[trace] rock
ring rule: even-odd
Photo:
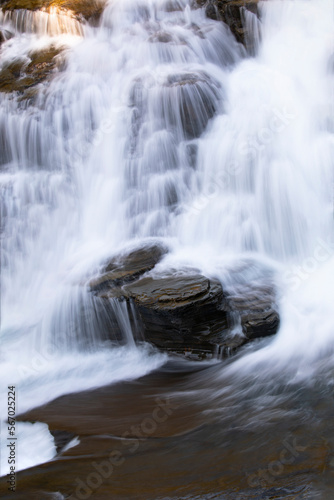
[[[38,51],[31,52],[27,58],[19,58],[12,61],[8,64],[4,65],[0,71],[0,92],[18,92],[23,93],[27,90],[48,79],[59,63],[59,58],[56,57],[62,52],[62,48],[51,46],[49,48]]]
[[[14,495],[8,489],[7,476],[0,477],[0,496],[2,500],[45,500],[49,498],[104,500],[155,500],[159,498],[178,499],[182,490],[182,498],[238,500],[297,500],[332,499],[332,469],[330,465],[333,454],[333,419],[332,390],[326,383],[306,384],[301,381],[284,385],[276,371],[268,378],[251,369],[241,373],[240,377],[218,364],[196,363],[170,360],[167,364],[141,378],[73,394],[67,394],[17,417],[19,421],[37,421],[46,423],[51,431],[61,429],[78,436],[80,443],[45,463],[17,472],[17,490]],[[115,462],[111,474],[105,474],[108,462],[116,451],[121,460]],[[329,486],[325,493],[322,489],[324,484]],[[87,483],[96,487],[89,490]],[[87,487],[78,489],[78,483]]]
[[[118,331],[118,324],[112,304],[115,300],[125,303],[135,339],[147,341],[163,351],[173,352],[197,359],[211,357],[217,353],[222,356],[230,354],[243,345],[254,339],[275,334],[279,326],[279,315],[275,305],[276,301],[274,286],[254,283],[239,285],[233,288],[233,293],[224,291],[219,281],[205,276],[195,269],[172,270],[167,273],[151,272],[168,250],[162,245],[154,243],[116,257],[106,264],[104,274],[90,281],[89,285],[97,300],[103,301],[102,310],[108,310],[111,315],[110,320],[105,322],[109,332],[105,335],[112,340],[121,339],[125,332]]]
[[[155,243],[146,245],[129,253],[119,255],[110,260],[105,266],[105,272],[99,277],[90,281],[89,285],[92,291],[98,291],[105,290],[111,287],[117,287],[134,280],[138,278],[148,271],[154,268],[156,265],[168,251],[167,247]]]
[[[123,288],[125,295],[131,299],[142,321],[143,333],[144,338],[160,349],[164,350],[184,353],[187,352],[200,357],[213,354],[215,347],[223,342],[224,333],[229,328],[229,318],[228,309],[220,283],[214,280],[210,280],[203,275],[188,271],[187,274],[156,277],[146,277],[127,285]]]
[[[58,29],[68,32],[68,16],[73,19],[72,34],[82,34],[82,22],[89,20],[92,25],[97,23],[105,5],[105,0],[6,0],[1,2],[1,9],[16,27],[17,30],[24,32],[31,29],[32,19],[28,18],[28,29],[26,25],[26,12],[43,10],[42,14],[51,18],[57,15],[58,23]],[[19,58],[3,66],[0,71],[0,92],[20,92],[22,99],[30,100],[35,98],[35,91],[38,84],[51,78],[60,61],[59,54],[64,51],[64,47],[56,47],[52,45],[48,48],[38,51],[31,52],[27,58]],[[7,30],[0,28],[0,44],[7,40],[13,35]],[[32,28],[38,30],[40,21],[35,19]],[[52,32],[53,21],[48,24]]]
[[[205,12],[207,17],[213,20],[218,20],[218,16],[219,16],[217,9],[215,5],[211,3],[209,3],[206,7]]]
[[[197,5],[201,6],[205,6],[205,11],[208,18],[215,20],[221,20],[228,26],[238,42],[244,44],[246,43],[246,37],[247,35],[243,20],[243,11],[246,10],[254,14],[259,18],[258,4],[258,0],[207,0],[206,2],[202,0],[196,0]]]
[[[220,84],[203,72],[193,73],[172,74],[167,78],[165,95],[163,97],[163,116],[168,129],[177,129],[181,126],[185,138],[190,140],[199,137],[204,131],[209,121],[215,114],[219,108],[220,94]]]
[[[235,287],[233,294],[229,294],[228,298],[232,311],[236,312],[239,316],[243,334],[249,341],[257,338],[266,337],[275,334],[279,328],[280,320],[276,304],[276,299],[275,290],[273,285],[269,285],[249,284],[251,285]]]

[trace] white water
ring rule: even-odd
[[[174,1],[176,10],[166,11],[164,0],[114,0],[108,4],[99,29],[86,28],[84,39],[45,31],[18,35],[1,46],[0,64],[49,43],[72,45],[66,70],[58,75],[50,85],[42,86],[36,104],[27,107],[12,96],[0,95],[0,185],[2,193],[2,244],[1,405],[5,414],[7,385],[17,385],[20,412],[63,394],[142,375],[163,363],[165,358],[134,346],[129,336],[126,313],[117,311],[128,343],[120,347],[106,343],[102,333],[106,317],[96,320],[94,302],[83,285],[98,270],[103,259],[144,238],[166,238],[173,251],[162,266],[194,265],[233,284],[233,269],[245,262],[245,280],[258,280],[272,274],[280,291],[281,330],[268,347],[240,359],[231,369],[240,374],[261,364],[261,373],[289,368],[290,377],[309,376],[325,355],[329,363],[334,344],[333,273],[333,159],[334,29],[332,1],[268,1],[261,4],[262,33],[257,55],[251,59],[222,24],[206,18],[202,9],[192,10],[186,0]],[[41,446],[35,464],[51,457],[41,429]],[[18,467],[25,467],[30,450],[27,444]],[[251,15],[246,16],[250,26],[255,24]]]

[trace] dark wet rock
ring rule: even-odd
[[[110,311],[111,317],[106,323],[108,332],[106,336],[113,340],[122,338],[122,333],[118,331],[117,318],[113,318],[115,311],[111,306],[114,300],[125,302],[135,340],[143,339],[164,351],[178,353],[195,359],[209,357],[217,353],[223,356],[232,353],[241,346],[256,338],[266,337],[276,333],[279,326],[279,318],[274,287],[254,284],[233,289],[233,293],[224,291],[222,285],[218,280],[204,276],[198,270],[187,268],[161,273],[154,269],[168,250],[162,245],[154,243],[113,258],[105,267],[105,271],[101,276],[90,281],[89,285],[98,303],[99,299],[106,305],[101,308]]]
[[[149,244],[133,251],[119,255],[110,260],[105,266],[105,272],[99,277],[90,281],[89,285],[92,291],[99,291],[107,289],[111,287],[117,287],[137,279],[145,273],[153,269],[156,265],[169,250],[164,246],[159,244]]]
[[[89,498],[93,500],[155,500],[159,498],[179,499],[181,490],[183,498],[238,500],[332,500],[333,476],[331,464],[333,449],[333,428],[332,389],[320,384],[283,384],[276,398],[280,376],[276,372],[268,379],[258,373],[245,372],[244,385],[236,373],[225,372],[221,364],[191,363],[170,360],[168,365],[134,381],[127,381],[75,394],[68,394],[19,416],[17,420],[45,422],[50,429],[65,429],[79,437],[81,443],[46,463],[17,472],[17,493],[8,492],[7,476],[0,478],[0,499],[44,500],[53,497],[41,492],[58,492],[68,499]],[[101,468],[118,451],[120,461],[111,469],[112,473],[103,475],[105,469]],[[84,482],[100,486],[86,491],[78,489],[78,479]],[[96,482],[93,475],[99,470],[101,474]],[[250,399],[248,382],[253,386]]]
[[[218,16],[219,16],[217,9],[215,5],[211,3],[209,3],[206,7],[205,12],[207,17],[213,20],[218,20]]]
[[[52,8],[57,8],[61,11],[66,11],[73,14],[78,20],[97,20],[102,14],[105,4],[105,0],[8,0],[3,2],[1,6],[4,11],[11,11],[21,9],[31,10],[33,11],[42,9],[47,12]]]
[[[259,17],[258,4],[258,0],[202,0],[196,0],[197,5],[204,7],[207,17],[214,20],[221,20],[228,26],[238,42],[245,44],[247,36],[246,29],[244,23],[244,10],[249,11]]]
[[[276,297],[275,290],[273,285],[250,285],[246,286],[240,286],[235,288],[233,294],[229,294],[228,298],[232,311],[235,311],[239,315],[242,331],[246,338],[250,340],[258,338],[265,337],[275,334],[279,328],[280,320],[278,310],[276,303]]]
[[[144,338],[160,349],[198,355],[213,354],[216,345],[223,343],[223,332],[227,330],[229,326],[228,306],[224,299],[222,287],[218,281],[210,280],[203,275],[188,271],[187,274],[157,277],[145,277],[124,287],[125,295],[131,299],[142,321]]]
[[[11,92],[16,92],[23,93],[29,89],[48,79],[59,64],[61,60],[57,57],[62,52],[62,48],[51,46],[47,49],[31,52],[28,56],[28,58],[18,58],[5,65],[3,65],[0,71],[0,91],[8,93]]]
[[[193,139],[199,137],[204,131],[207,126],[209,121],[219,109],[219,102],[221,97],[220,87],[219,83],[214,81],[207,75],[202,73],[191,73],[173,74],[168,77],[166,82],[167,92],[163,99],[163,115],[168,129],[177,128],[181,126],[186,139]]]

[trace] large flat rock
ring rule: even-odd
[[[117,287],[134,280],[138,278],[155,267],[155,266],[168,251],[167,247],[161,244],[154,243],[145,245],[135,250],[117,255],[111,259],[105,264],[103,275],[91,280],[89,284],[91,289],[94,291],[101,290],[107,290],[113,287]]]

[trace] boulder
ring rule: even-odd
[[[216,346],[224,343],[224,333],[229,327],[229,318],[228,307],[224,297],[221,285],[218,281],[209,279],[197,272],[188,270],[183,274],[174,274],[156,277],[148,276],[127,285],[123,289],[126,297],[130,299],[142,322],[143,334],[145,339],[160,349],[164,350],[184,353],[201,357],[213,354]]]
[[[221,91],[219,82],[213,80],[210,76],[203,72],[191,73],[172,74],[168,76],[163,94],[163,106],[162,110],[163,114],[163,118],[169,130],[182,128],[184,137],[189,140],[199,137],[204,131],[207,126],[209,121],[220,108]]]
[[[247,340],[251,340],[272,335],[276,333],[279,327],[280,321],[278,311],[276,304],[276,297],[274,285],[270,284],[251,284],[247,286],[243,285],[234,288],[233,293],[228,293],[228,298],[231,309],[237,314],[243,333]]]
[[[108,307],[116,300],[126,304],[135,340],[145,340],[163,351],[178,353],[196,359],[209,358],[217,354],[223,356],[228,355],[251,340],[275,334],[279,326],[279,316],[276,305],[275,286],[259,284],[240,285],[227,293],[217,279],[206,277],[196,269],[188,268],[172,270],[163,273],[154,268],[167,252],[167,248],[162,245],[154,243],[115,257],[104,266],[104,273],[89,282],[90,289],[94,294],[96,299],[105,303],[104,310],[110,310],[113,315],[117,309]],[[109,328],[114,329],[107,334],[110,339],[121,338],[121,334],[114,331],[118,321],[110,319]]]
[[[108,296],[108,290],[122,285],[138,278],[155,267],[155,266],[168,251],[167,247],[161,244],[152,243],[154,244],[149,244],[127,253],[123,253],[114,257],[104,265],[104,271],[102,275],[90,281],[89,285],[92,291],[106,291]]]

